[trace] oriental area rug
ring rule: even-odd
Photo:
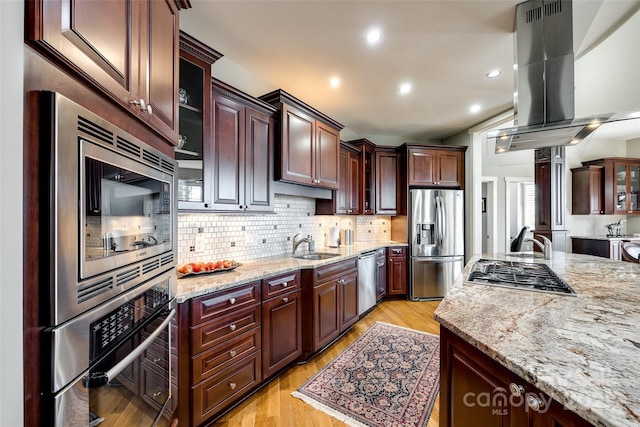
[[[440,365],[438,336],[379,322],[368,330],[332,361],[292,394],[316,408],[352,426],[426,426],[439,390]]]

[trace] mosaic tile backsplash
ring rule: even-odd
[[[242,261],[291,253],[293,237],[298,233],[302,236],[311,235],[317,247],[323,247],[326,243],[326,236],[330,227],[338,226],[341,230],[353,229],[356,242],[368,242],[390,240],[390,216],[339,216],[315,215],[315,199],[310,198],[282,195],[275,195],[275,213],[271,214],[241,215],[200,213],[196,214],[182,213],[178,215],[178,262],[182,263],[206,260],[231,259]],[[302,244],[298,250],[306,250],[306,244]]]

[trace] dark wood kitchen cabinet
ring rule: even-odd
[[[387,292],[387,274],[386,251],[385,247],[377,250],[376,260],[377,266],[377,277],[376,300],[378,301],[382,300],[386,296]]]
[[[571,169],[572,175],[572,215],[585,214],[604,214],[604,183],[603,178],[604,166],[585,166]]]
[[[636,158],[605,158],[596,160],[582,162],[584,167],[591,166],[603,166],[604,214],[633,215],[640,214],[640,159]]]
[[[275,374],[295,360],[302,354],[302,340],[301,325],[302,307],[299,272],[293,272],[262,280],[263,295],[264,299],[262,306],[262,330],[263,336],[262,345],[263,367],[262,365],[263,380]]]
[[[388,258],[387,263],[387,294],[390,296],[402,296],[407,294],[407,262],[406,247],[387,247],[387,254]]]
[[[379,215],[396,215],[398,211],[398,157],[395,149],[389,148],[376,147],[375,152],[375,213]]]
[[[273,107],[246,94],[220,81],[213,79],[211,101],[211,136],[208,141],[203,141],[202,158],[195,167],[203,166],[198,176],[203,176],[200,180],[192,178],[179,185],[179,198],[184,201],[180,205],[180,209],[220,212],[273,212],[274,207],[272,170],[273,158],[273,115],[275,111]],[[191,164],[187,154],[178,160],[182,170],[183,160],[186,168]]]
[[[432,186],[464,188],[464,150],[467,147],[448,147],[424,148],[410,147],[407,152],[408,160],[408,184],[418,186]]]
[[[366,139],[359,139],[346,142],[358,149],[360,154],[359,164],[358,183],[359,198],[358,209],[361,214],[366,215],[374,215],[376,188],[376,177],[375,144]]]
[[[440,334],[441,362],[440,419],[440,427],[473,427],[477,426],[490,427],[586,427],[592,425],[573,412],[566,410],[558,403],[469,344],[447,329],[441,326]],[[544,402],[552,402],[548,407],[544,407]],[[483,396],[489,397],[483,401]]]
[[[178,68],[179,46],[178,4],[173,0],[149,0],[145,1],[119,0],[104,2],[77,0],[71,5],[62,0],[42,1],[28,1],[27,39],[39,49],[101,91],[109,96],[136,117],[153,128],[174,145],[178,144]],[[180,7],[186,6],[189,2],[180,2]]]
[[[252,283],[192,299],[181,304],[179,308],[179,332],[178,353],[180,362],[178,376],[178,417],[181,425],[191,426],[200,425],[210,420],[254,389],[262,380],[261,281]]]
[[[204,209],[205,195],[210,193],[211,162],[204,161],[211,158],[211,100],[212,96],[211,85],[211,67],[223,55],[183,32],[180,32],[180,90],[185,92],[179,99],[179,132],[185,142],[175,149],[175,158],[178,163],[178,206],[179,210],[198,209]]]
[[[303,304],[302,326],[303,350],[302,359],[306,360],[332,342],[358,320],[357,257],[315,268],[302,270],[302,290]]]
[[[275,150],[275,179],[287,182],[300,184],[335,190],[339,188],[339,180],[338,163],[340,144],[339,132],[344,126],[280,89],[260,97],[260,99],[276,107],[278,111],[276,115]]]
[[[325,215],[340,214],[359,215],[361,212],[360,207],[361,203],[360,180],[360,152],[353,147],[341,142],[340,146],[339,161],[338,165],[339,169],[339,188],[333,192],[332,199],[316,199],[316,214]]]

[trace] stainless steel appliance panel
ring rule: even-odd
[[[433,257],[411,258],[411,299],[438,299],[444,297],[452,283],[459,277],[462,272],[464,265],[464,257],[458,256],[456,257]]]
[[[411,189],[410,193],[411,207],[409,232],[411,245],[411,256],[455,256],[464,254],[464,190],[434,189]]]
[[[376,305],[377,281],[377,252],[374,251],[364,253],[358,257],[358,314],[361,315]]]
[[[41,217],[51,219],[41,227],[50,237],[50,242],[41,249],[42,259],[49,262],[51,274],[48,293],[51,300],[48,325],[59,325],[138,285],[159,274],[174,269],[177,262],[177,202],[175,196],[177,166],[174,160],[60,94],[49,92],[40,92],[41,128],[50,133],[42,137],[41,163],[43,180],[41,192],[55,196],[51,200],[41,198]],[[115,219],[98,216],[89,204],[107,201],[102,195],[91,191],[88,182],[99,176],[92,167],[99,164],[122,168],[155,181],[156,189],[153,196],[137,194],[136,207],[123,205],[114,199],[106,206]],[[111,251],[111,244],[125,241],[104,232],[108,220],[125,222],[134,208],[140,223],[139,238],[127,243],[126,251]],[[144,188],[141,184],[137,189],[144,192]],[[87,229],[92,223],[96,229]]]

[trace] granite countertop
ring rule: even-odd
[[[177,302],[180,303],[192,298],[241,285],[270,276],[306,268],[313,268],[354,257],[364,252],[390,246],[407,246],[407,244],[393,241],[381,241],[377,242],[362,242],[337,248],[325,247],[316,247],[316,252],[335,253],[339,256],[323,260],[308,260],[293,258],[289,254],[246,261],[238,260],[241,264],[237,269],[231,271],[202,275],[185,277],[178,280],[177,289]],[[300,254],[306,252],[300,249],[296,252]]]
[[[486,255],[482,258],[546,263],[578,293],[577,297],[503,288],[462,282],[472,264],[480,257],[472,257],[461,276],[445,297],[433,317],[444,326],[504,366],[596,426],[640,426],[640,281],[640,265],[586,255],[556,253],[551,261],[535,258],[524,259],[502,255]]]
[[[579,239],[602,240],[606,240],[610,241],[621,240],[640,240],[640,236],[627,235],[623,236],[616,236],[596,235],[593,235],[589,236],[572,236],[570,237]]]

